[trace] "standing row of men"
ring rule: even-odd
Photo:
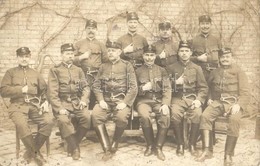
[[[29,161],[33,159],[40,165],[44,164],[44,160],[39,150],[51,132],[53,123],[47,113],[38,114],[37,109],[44,111],[46,107],[46,101],[36,108],[33,98],[43,102],[47,93],[47,98],[52,106],[54,116],[57,120],[62,136],[68,143],[68,151],[74,160],[80,159],[79,144],[89,128],[91,121],[89,109],[93,108],[92,115],[92,122],[103,149],[104,153],[103,159],[108,161],[117,150],[120,139],[127,125],[132,108],[137,109],[147,146],[144,155],[149,156],[155,153],[160,160],[166,160],[162,148],[171,122],[172,122],[177,144],[176,154],[179,156],[184,155],[184,145],[182,120],[185,112],[191,122],[191,128],[189,142],[189,150],[198,162],[212,157],[213,150],[211,129],[213,121],[220,115],[226,113],[229,117],[229,125],[225,149],[225,158],[224,163],[228,165],[232,164],[232,157],[238,136],[239,126],[239,120],[248,102],[248,89],[246,75],[236,66],[232,64],[233,55],[230,48],[221,48],[220,41],[210,34],[211,18],[206,15],[199,17],[199,22],[201,34],[195,37],[191,42],[181,41],[178,46],[172,41],[171,23],[167,22],[159,23],[160,40],[152,45],[148,45],[147,40],[136,32],[139,21],[138,15],[134,12],[127,15],[128,33],[120,38],[115,42],[107,41],[105,46],[94,38],[97,31],[97,23],[93,20],[88,20],[86,24],[87,38],[74,44],[65,44],[61,46],[62,63],[50,69],[47,86],[37,72],[27,66],[31,51],[25,46],[17,50],[17,56],[19,60],[19,67],[8,70],[2,81],[0,92],[3,97],[11,98],[11,105],[9,109],[9,114],[15,125],[20,127],[20,137],[25,145],[27,150],[24,157]],[[116,125],[111,145],[105,125],[109,113],[112,115]],[[27,125],[27,116],[40,125],[39,132],[34,142]],[[196,145],[199,129],[201,129],[203,150],[201,154],[197,156]],[[156,115],[158,127],[156,138],[154,137],[150,115],[153,111]],[[78,118],[79,124],[75,128],[69,119],[72,115]],[[202,106],[207,107],[203,113]],[[17,71],[21,73],[16,75]]]

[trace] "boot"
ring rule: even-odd
[[[149,156],[153,154],[153,149],[154,139],[154,135],[152,126],[150,127],[144,128],[144,127],[142,128],[146,142],[147,144],[146,149],[144,153],[144,156]]]
[[[199,130],[199,124],[192,123],[191,126],[189,141],[189,150],[192,156],[196,156],[197,154],[196,144],[198,136]]]
[[[233,165],[232,156],[234,155],[234,151],[237,141],[238,138],[236,137],[231,136],[227,136],[225,146],[225,151],[224,162],[224,166],[231,166]]]
[[[104,124],[100,124],[102,125],[98,125],[95,129],[97,135],[100,141],[104,152],[104,157],[103,155],[102,160],[106,161],[110,159],[112,156],[111,152],[110,151],[111,147],[110,149],[110,142],[108,134],[106,128]]]
[[[195,160],[199,162],[203,162],[205,159],[209,159],[213,157],[213,144],[212,135],[212,131],[208,130],[202,130],[202,145],[203,151],[201,155],[200,153],[200,156],[195,159]]]
[[[163,161],[165,160],[165,156],[163,152],[162,151],[163,144],[165,143],[166,135],[167,137],[168,128],[164,128],[158,127],[158,130],[156,140],[155,151],[158,159],[162,160]]]
[[[40,158],[45,162],[47,162],[44,158],[42,154],[41,155],[40,150],[43,145],[48,138],[48,136],[43,135],[39,133],[38,132],[35,138],[35,145],[37,153],[37,156],[38,154]]]
[[[117,149],[118,149],[118,145],[120,140],[125,128],[116,127],[115,130],[115,131],[112,144],[111,147],[111,151],[112,153],[116,153]]]
[[[86,136],[87,130],[86,128],[82,127],[79,126],[77,129],[75,134],[74,134],[76,139],[76,143],[78,147],[80,143],[85,136]]]
[[[183,156],[184,154],[184,144],[183,131],[183,127],[182,123],[174,123],[173,126],[174,131],[175,135],[175,138],[177,143],[177,147],[176,152],[177,156]]]
[[[67,151],[70,155],[71,153],[71,157],[74,159],[72,160],[79,160],[80,156],[80,153],[78,147],[77,149],[77,145],[76,140],[74,135],[73,134],[69,136],[65,138],[65,139],[68,144],[68,149]]]

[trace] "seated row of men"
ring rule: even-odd
[[[230,48],[224,48],[218,51],[220,67],[212,71],[206,82],[202,69],[191,61],[192,48],[189,42],[181,41],[178,48],[178,59],[175,63],[168,65],[164,68],[155,64],[156,56],[156,49],[152,46],[145,47],[142,54],[143,64],[135,70],[131,62],[121,59],[123,48],[121,43],[108,41],[106,42],[108,62],[101,64],[95,78],[92,78],[92,85],[89,84],[87,74],[80,68],[73,64],[80,59],[74,57],[75,47],[70,43],[61,46],[61,52],[62,62],[49,70],[48,86],[38,72],[28,67],[31,56],[29,48],[23,47],[16,50],[19,66],[8,70],[3,77],[0,90],[2,97],[10,98],[11,104],[8,110],[10,117],[17,127],[20,137],[26,148],[25,158],[29,163],[33,158],[39,166],[44,164],[44,159],[40,152],[40,148],[51,134],[53,123],[52,116],[44,111],[50,103],[62,136],[68,143],[68,151],[74,160],[80,159],[79,144],[90,127],[91,119],[95,130],[104,151],[103,160],[108,160],[116,153],[120,139],[128,123],[128,119],[131,113],[131,108],[135,108],[140,116],[141,125],[147,145],[144,155],[149,156],[155,153],[159,160],[166,160],[162,149],[171,122],[172,122],[177,144],[176,154],[179,156],[184,155],[184,143],[181,122],[185,112],[192,123],[189,140],[189,150],[192,155],[196,156],[195,161],[202,161],[212,157],[213,152],[212,137],[212,122],[219,116],[225,114],[229,116],[229,124],[225,149],[225,165],[232,165],[232,158],[239,133],[239,121],[248,101],[248,88],[246,75],[233,62],[233,56]],[[112,142],[110,142],[105,124],[108,114],[112,114],[116,126]],[[28,117],[40,126],[38,133],[33,139],[27,123]],[[158,126],[156,138],[154,137],[150,115],[151,111],[155,113]],[[201,129],[203,150],[201,154],[197,154],[196,145],[199,129]],[[88,108],[91,90],[96,95],[96,102],[91,115]],[[79,123],[75,130],[69,118],[71,113],[78,119]],[[207,107],[202,114],[202,106],[206,100],[208,95]],[[37,106],[35,99],[43,104]],[[208,84],[210,88],[210,93],[208,93]]]

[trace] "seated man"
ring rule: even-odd
[[[136,78],[133,67],[130,62],[120,59],[120,55],[122,52],[120,43],[107,41],[106,45],[107,47],[109,62],[105,63],[100,66],[98,74],[95,81],[93,85],[93,89],[97,99],[98,103],[94,107],[92,114],[93,125],[95,129],[101,143],[103,149],[105,153],[102,159],[106,161],[112,157],[112,153],[116,153],[120,139],[128,123],[128,118],[131,112],[131,107],[134,101],[137,94],[137,85]],[[111,147],[105,124],[109,113],[112,114],[116,125],[112,144]]]
[[[178,55],[179,57],[179,61],[167,67],[168,74],[170,74],[173,79],[173,89],[171,111],[171,121],[173,122],[173,126],[174,132],[176,136],[177,146],[176,154],[179,156],[184,155],[184,148],[183,127],[182,122],[185,112],[191,122],[191,127],[189,141],[189,150],[192,155],[196,155],[196,144],[197,138],[199,131],[199,127],[200,117],[202,113],[202,109],[201,106],[205,101],[208,91],[208,87],[201,68],[197,65],[190,61],[190,59],[192,52],[190,44],[182,40],[179,45]]]
[[[224,48],[219,51],[219,57],[220,67],[213,71],[209,76],[209,81],[210,93],[209,97],[208,106],[203,113],[201,117],[200,127],[202,135],[203,153],[195,160],[199,161],[203,161],[208,158],[211,158],[213,153],[212,136],[212,124],[215,119],[219,116],[224,115],[228,117],[229,121],[227,132],[227,136],[226,141],[225,148],[224,165],[232,165],[232,156],[234,155],[234,151],[239,134],[240,123],[239,123],[243,112],[246,108],[249,101],[249,94],[247,77],[245,73],[236,65],[232,64],[233,60],[233,55],[230,48]]]
[[[33,158],[38,165],[43,165],[44,159],[40,153],[40,149],[46,140],[50,135],[54,124],[52,116],[45,111],[48,111],[48,103],[45,97],[47,86],[44,80],[39,73],[35,70],[29,67],[29,62],[31,58],[31,53],[28,47],[22,47],[16,50],[18,63],[19,66],[13,68],[8,70],[7,71],[2,80],[0,91],[2,97],[6,98],[10,98],[11,105],[8,110],[9,116],[14,123],[16,127],[20,137],[26,149],[24,156],[25,160],[29,163]],[[34,140],[28,123],[28,117],[35,123],[39,125],[39,130]]]
[[[156,56],[155,51],[156,51],[154,47],[147,47],[144,51],[143,57],[144,61],[144,65],[137,69],[136,72],[138,83],[139,89],[139,93],[137,99],[137,103],[136,107],[139,115],[140,115],[140,120],[144,134],[147,143],[147,147],[144,153],[145,156],[149,156],[153,154],[154,144],[154,137],[150,115],[153,112],[155,112],[158,125],[156,141],[155,146],[155,150],[157,157],[161,160],[165,160],[165,156],[162,151],[162,147],[165,141],[167,134],[168,129],[170,125],[170,113],[169,106],[171,102],[171,90],[170,81],[167,73],[165,69],[155,64],[154,64]]]
[[[61,45],[61,52],[62,62],[58,65],[50,69],[48,80],[48,97],[53,109],[54,116],[55,116],[58,122],[58,126],[60,130],[62,137],[67,141],[68,145],[68,153],[71,154],[74,160],[78,160],[80,157],[79,149],[77,148],[79,144],[85,135],[90,126],[91,121],[90,117],[90,113],[87,106],[89,102],[90,89],[86,80],[84,73],[80,67],[73,65],[74,51],[74,46],[70,43]],[[74,127],[69,117],[70,114],[74,115],[78,120],[79,124],[76,128],[76,133],[74,133]]]

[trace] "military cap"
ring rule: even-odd
[[[179,49],[183,47],[186,47],[192,49],[191,43],[186,40],[183,40],[179,42]]]
[[[136,12],[129,12],[131,13],[127,13],[127,21],[132,20],[139,20],[139,18]]]
[[[203,15],[199,17],[199,22],[211,22],[211,19],[209,15]]]
[[[167,21],[168,22],[163,22],[159,23],[159,26],[158,24],[159,29],[170,29],[171,27],[171,23]]]
[[[144,48],[144,53],[156,53],[156,49],[154,45],[149,45],[145,47]]]
[[[61,52],[68,51],[74,51],[75,49],[72,43],[65,43],[67,44],[63,44],[61,47]]]
[[[26,55],[31,53],[31,52],[28,47],[22,47],[16,50],[16,52],[17,56],[21,56]]]
[[[95,20],[91,19],[87,20],[86,23],[85,28],[90,27],[98,28],[97,27],[97,22]]]
[[[225,47],[221,49],[218,51],[218,56],[223,56],[221,55],[232,53],[232,52],[231,48]]]
[[[122,47],[122,45],[120,43],[111,41],[109,40],[107,40],[106,45],[107,48],[112,48],[121,49]]]

